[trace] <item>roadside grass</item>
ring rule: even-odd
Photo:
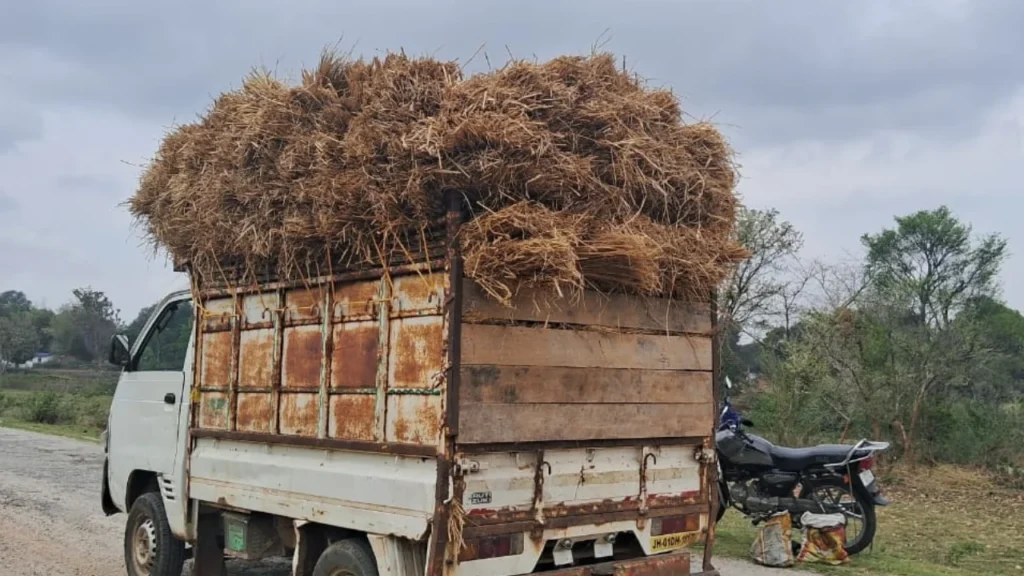
[[[828,574],[850,574],[912,576],[1024,575],[1024,491],[1004,486],[982,471],[951,466],[897,470],[882,478],[886,496],[894,502],[891,506],[878,510],[879,526],[873,547],[853,557],[850,563],[842,566],[800,565],[800,568]],[[722,556],[746,558],[757,530],[734,509],[725,515],[716,532],[715,553]]]
[[[86,371],[61,371],[53,375],[39,369],[36,373],[6,374],[0,378],[0,426],[22,429],[84,439],[96,440],[106,425],[112,394],[109,375],[102,372]]]
[[[11,418],[4,418],[0,417],[0,428],[6,428],[15,429],[70,438],[92,442],[99,442],[99,435],[103,430],[86,429],[73,425],[55,425],[34,423]]]

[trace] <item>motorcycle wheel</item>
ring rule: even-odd
[[[823,503],[838,507],[847,518],[846,544],[844,548],[849,555],[854,555],[866,549],[872,542],[876,532],[877,522],[874,503],[866,491],[854,488],[852,493],[849,485],[845,484],[841,478],[832,477],[806,480],[801,483],[800,498],[816,499]],[[851,531],[851,520],[856,521],[861,528],[856,531]]]

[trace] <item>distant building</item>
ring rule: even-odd
[[[20,368],[27,369],[50,362],[56,359],[56,355],[45,352],[41,352],[36,354],[33,358],[19,366]]]

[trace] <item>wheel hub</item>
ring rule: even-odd
[[[144,575],[150,574],[156,559],[157,549],[157,540],[156,529],[152,519],[144,518],[136,528],[133,535],[133,562],[136,573]]]

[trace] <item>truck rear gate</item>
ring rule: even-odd
[[[490,300],[464,276],[456,242],[438,243],[391,269],[338,272],[299,283],[262,282],[232,286],[197,285],[196,361],[192,400],[189,496],[210,505],[263,513],[390,537],[372,542],[377,552],[426,558],[427,574],[523,574],[539,569],[565,569],[564,574],[678,574],[686,553],[644,557],[685,548],[710,531],[710,503],[715,501],[713,426],[715,421],[713,311],[708,305],[587,293],[576,303],[524,291],[509,309]],[[446,237],[455,238],[461,216],[456,209],[448,214]]]

